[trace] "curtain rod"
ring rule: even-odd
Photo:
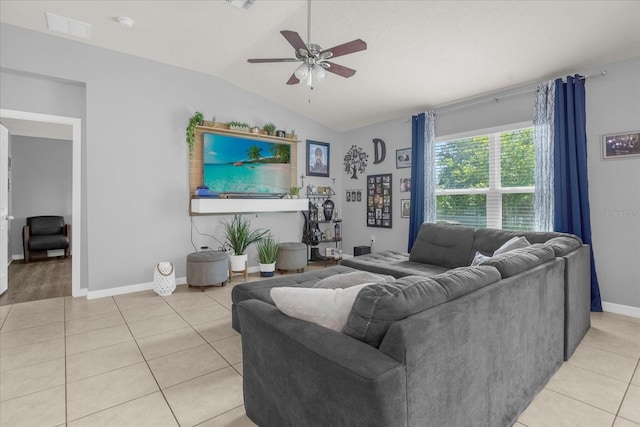
[[[435,108],[436,113],[443,113],[469,107],[475,105],[491,101],[497,102],[501,99],[535,92],[537,89],[537,84],[536,87],[529,89],[517,92],[509,93],[499,96],[489,97],[484,98],[471,102],[449,108]],[[589,78],[596,77],[601,77],[606,75],[606,69],[601,71],[593,74],[580,77],[579,80],[585,80]]]

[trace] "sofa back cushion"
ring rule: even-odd
[[[546,241],[545,245],[550,246],[554,251],[556,257],[561,257],[578,248],[582,246],[582,243],[580,239],[574,237],[564,236],[556,237]]]
[[[406,276],[392,283],[369,285],[360,290],[352,307],[343,332],[348,335],[365,342],[375,347],[379,346],[390,325],[394,322],[461,296],[492,283],[500,281],[500,274],[496,268],[491,266],[457,268],[430,278],[419,276]]]
[[[553,249],[547,245],[538,243],[527,247],[512,250],[508,252],[484,259],[479,265],[484,266],[494,266],[500,273],[502,278],[507,278],[534,267],[550,260],[555,259],[555,254]]]
[[[432,264],[450,268],[455,268],[470,265],[469,255],[474,241],[475,228],[463,226],[442,224],[424,223],[421,227],[410,253],[409,260],[413,262],[418,262],[426,264]]]

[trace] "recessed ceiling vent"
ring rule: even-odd
[[[91,38],[92,30],[92,26],[89,24],[57,15],[47,12],[46,15],[49,30],[60,32],[69,35],[89,40]]]
[[[256,0],[224,0],[229,4],[237,8],[240,8],[247,9],[251,7],[255,1]]]

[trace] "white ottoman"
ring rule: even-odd
[[[187,257],[187,282],[189,286],[200,286],[200,290],[204,292],[204,286],[208,286],[218,284],[225,285],[228,277],[228,256],[226,252],[218,251],[204,251],[189,254]]]

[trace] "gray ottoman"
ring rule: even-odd
[[[303,271],[307,264],[307,247],[304,243],[296,242],[287,242],[279,244],[276,262],[276,267],[281,274],[285,270],[296,270],[296,272]]]
[[[228,277],[228,256],[226,252],[218,251],[205,251],[188,254],[187,258],[187,282],[189,286],[200,286],[200,290],[204,292],[204,286],[208,286],[220,283],[222,287],[225,285]]]

